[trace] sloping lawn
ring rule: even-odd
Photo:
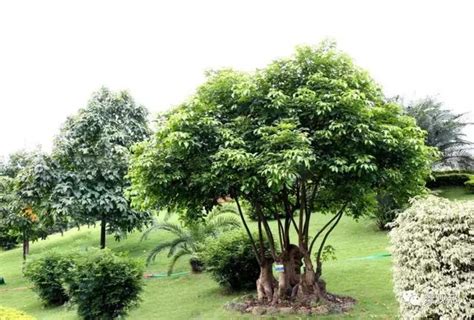
[[[357,299],[356,307],[348,314],[321,317],[317,319],[393,319],[397,317],[398,307],[392,291],[391,266],[391,257],[368,257],[388,252],[388,239],[386,234],[377,230],[373,223],[364,219],[356,222],[346,216],[334,231],[329,242],[336,250],[337,260],[329,261],[324,265],[323,274],[330,292],[351,296]],[[248,319],[253,317],[229,312],[223,309],[224,303],[244,293],[229,294],[220,289],[207,273],[199,275],[187,274],[183,276],[164,278],[147,279],[141,305],[130,313],[130,319]],[[21,248],[5,252],[0,252],[0,277],[4,277],[8,284],[0,287],[0,305],[22,310],[40,319],[78,319],[75,310],[67,307],[51,308],[43,308],[35,293],[31,290],[22,275]],[[53,235],[46,240],[33,243],[30,249],[32,259],[36,255],[52,250],[65,251],[72,249],[85,249],[97,245],[99,238],[99,228],[83,228],[79,230],[71,230],[62,235]],[[155,232],[145,241],[140,241],[140,233],[134,233],[122,242],[115,242],[112,237],[108,237],[108,246],[116,252],[128,252],[130,257],[145,259],[149,249],[159,242],[169,237],[166,233]],[[166,271],[168,260],[162,253],[155,263],[147,267],[147,272],[157,273]],[[187,261],[184,259],[177,264],[174,272],[189,271]],[[325,223],[330,217],[318,216],[319,220],[313,222],[312,229],[314,231]]]
[[[474,193],[472,193],[468,192],[466,188],[462,186],[453,186],[451,187],[441,187],[434,190],[433,191],[433,192],[442,197],[449,198],[447,199],[454,200],[474,200]]]

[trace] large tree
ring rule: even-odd
[[[200,87],[192,98],[168,114],[163,124],[151,140],[137,145],[131,167],[132,202],[141,209],[159,207],[177,211],[191,223],[202,223],[201,217],[215,205],[220,197],[231,196],[236,202],[244,226],[252,242],[261,271],[257,284],[258,297],[262,301],[278,302],[287,298],[312,299],[329,298],[322,276],[322,254],[328,238],[344,214],[357,217],[363,214],[375,203],[374,195],[379,186],[413,184],[422,187],[429,172],[434,150],[424,145],[424,132],[415,125],[414,119],[403,114],[399,106],[386,100],[381,91],[368,74],[354,65],[349,57],[335,49],[332,44],[324,44],[317,48],[300,47],[293,57],[277,60],[264,69],[251,74],[225,70],[210,73],[207,82]],[[241,208],[243,199],[248,202],[257,216],[258,238],[253,237]],[[331,214],[333,218],[320,230],[311,230],[311,221],[318,213]],[[272,273],[272,266],[275,262],[284,266],[276,281]],[[273,230],[266,219],[269,215],[274,216],[278,227]],[[269,243],[270,255],[264,248],[265,237]],[[291,237],[293,231],[297,238]]]
[[[437,163],[437,165],[445,166],[455,168],[472,168],[474,165],[474,157],[471,152],[473,148],[473,142],[466,139],[466,135],[464,131],[467,126],[472,124],[465,120],[466,115],[462,113],[456,113],[444,107],[442,103],[431,97],[416,101],[409,104],[405,107],[406,113],[415,118],[418,126],[427,131],[426,144],[438,148],[441,153],[441,157]]]
[[[149,134],[147,123],[147,112],[145,108],[136,104],[128,93],[124,92],[115,93],[104,88],[93,94],[86,108],[82,109],[74,116],[67,120],[56,140],[52,154],[52,160],[54,164],[52,169],[56,180],[48,198],[51,204],[51,209],[56,217],[66,217],[77,224],[94,224],[100,220],[100,245],[103,249],[106,244],[106,233],[114,233],[117,238],[136,228],[141,228],[149,219],[148,213],[133,210],[124,194],[124,190],[128,187],[129,182],[126,176],[128,169],[130,147],[134,144],[147,138]]]

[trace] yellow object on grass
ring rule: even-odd
[[[29,315],[22,311],[10,308],[7,308],[0,306],[0,320],[33,320],[37,319]]]

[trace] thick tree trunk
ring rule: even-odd
[[[259,277],[256,282],[258,300],[261,302],[271,302],[273,298],[275,288],[277,284],[272,272],[272,262],[269,260],[263,260],[260,269],[260,273]]]
[[[320,274],[318,274],[314,271],[314,267],[309,254],[305,254],[303,258],[305,265],[303,274],[300,278],[300,282],[297,291],[298,295],[298,299],[305,299],[309,297],[313,300],[320,300],[326,298],[326,293],[325,282],[320,278]]]
[[[106,245],[106,222],[105,215],[102,215],[101,223],[100,238],[100,249],[104,249]]]

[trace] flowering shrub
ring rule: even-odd
[[[474,204],[467,202],[454,202],[429,195],[429,197],[415,200],[410,208],[400,214],[396,220],[397,227],[390,232],[394,262],[394,272],[395,292],[400,305],[402,319],[472,319],[474,312],[471,304],[473,299],[474,283]]]

